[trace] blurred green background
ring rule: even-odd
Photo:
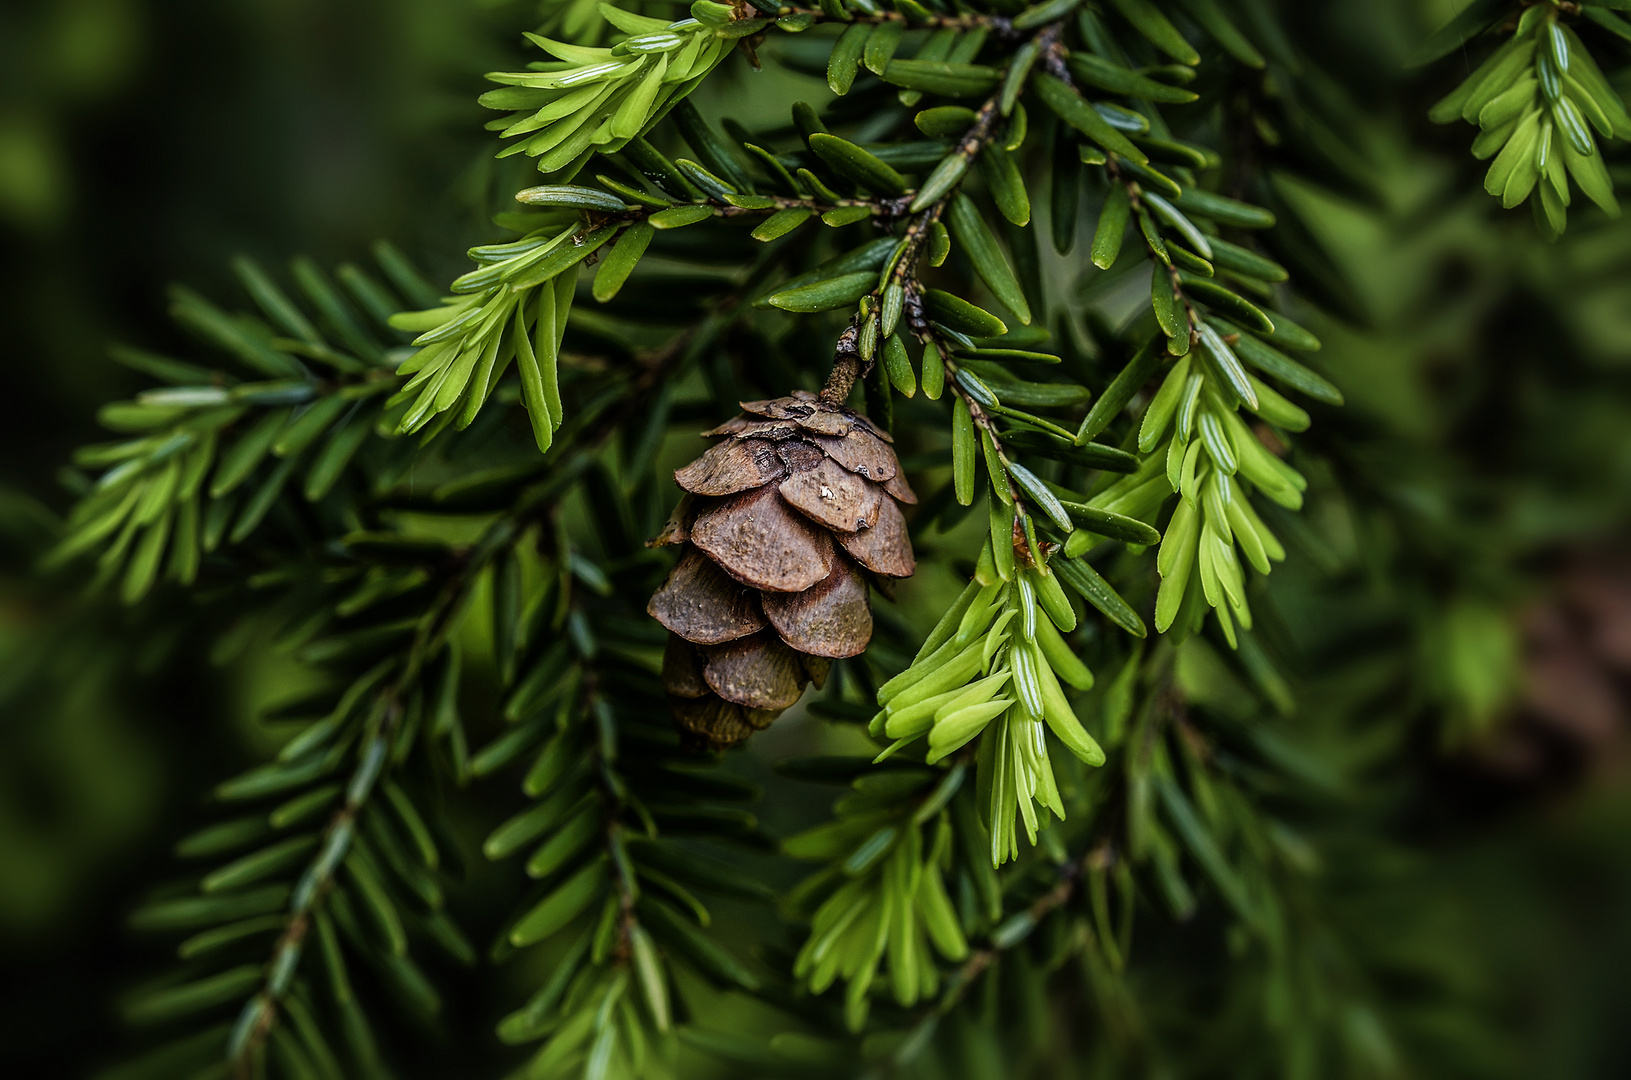
[[[1631,629],[1631,225],[1582,213],[1558,246],[1539,243],[1526,214],[1504,214],[1481,192],[1467,129],[1431,128],[1424,107],[1465,73],[1454,60],[1422,74],[1402,70],[1409,45],[1457,5],[1390,0],[1282,4],[1310,74],[1349,119],[1353,183],[1318,187],[1288,177],[1283,190],[1355,299],[1354,322],[1324,325],[1326,368],[1349,396],[1346,410],[1321,417],[1310,443],[1330,466],[1302,555],[1273,585],[1308,660],[1302,679],[1304,711],[1345,711],[1373,738],[1342,766],[1364,779],[1350,828],[1396,840],[1385,859],[1330,846],[1331,874],[1355,868],[1354,916],[1388,947],[1414,951],[1456,1001],[1412,1015],[1425,1043],[1457,1047],[1455,1061],[1414,1063],[1405,1076],[1631,1076],[1631,787],[1626,778]],[[376,238],[391,238],[437,278],[451,276],[467,244],[492,238],[485,222],[497,188],[477,96],[482,72],[513,64],[537,5],[469,0],[11,0],[0,8],[0,270],[6,389],[0,396],[0,1075],[76,1076],[110,1060],[120,1033],[114,999],[153,968],[158,953],[122,928],[133,898],[164,873],[170,842],[202,817],[202,791],[266,749],[254,719],[263,701],[287,697],[290,672],[253,650],[224,667],[206,662],[219,626],[172,617],[175,634],[121,633],[126,615],[31,572],[71,494],[59,475],[74,446],[97,439],[95,408],[139,386],[105,354],[112,341],[185,352],[164,311],[172,281],[235,303],[228,259],[242,252],[274,267],[301,253],[325,263],[361,257]],[[468,1031],[501,1012],[472,983]],[[475,880],[474,908],[502,912],[511,897]],[[1420,987],[1381,987],[1406,1013]]]
[[[5,392],[0,398],[0,951],[0,1075],[74,1076],[112,1059],[120,1036],[115,997],[152,968],[156,956],[122,929],[132,899],[162,874],[172,839],[199,819],[208,782],[265,752],[251,721],[263,701],[288,695],[277,674],[251,661],[221,670],[208,664],[209,627],[181,636],[121,637],[117,610],[78,603],[62,583],[42,584],[29,571],[54,516],[72,502],[58,477],[74,446],[97,438],[96,406],[134,392],[140,379],[106,358],[113,341],[184,354],[188,348],[166,318],[166,288],[177,281],[236,303],[229,259],[240,252],[276,268],[302,252],[327,263],[365,255],[372,241],[389,236],[436,276],[445,276],[484,232],[491,167],[476,97],[481,75],[511,58],[526,9],[448,0],[17,0],[0,5],[0,280],[4,280]]]

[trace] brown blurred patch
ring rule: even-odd
[[[1509,719],[1495,727],[1490,737],[1471,750],[1472,764],[1501,780],[1527,788],[1558,788],[1623,772],[1631,745],[1631,558],[1619,552],[1600,551],[1574,557],[1559,571],[1545,596],[1522,615],[1522,697]]]

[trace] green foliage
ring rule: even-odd
[[[1057,576],[1044,568],[1014,566],[1006,514],[995,515],[1005,533],[983,551],[980,570],[907,670],[878,689],[883,710],[871,723],[871,732],[895,740],[880,759],[927,734],[926,764],[936,764],[979,737],[979,773],[990,834],[993,866],[1019,856],[1014,818],[1018,815],[1033,846],[1046,819],[1039,822],[1036,804],[1063,820],[1066,814],[1049,758],[1044,728],[1087,765],[1103,765],[1104,752],[1078,719],[1065,696],[1060,680],[1078,690],[1091,689],[1094,677],[1059,636],[1074,631],[1078,622]],[[998,560],[992,551],[1004,551],[1008,557]]]
[[[572,300],[577,264],[610,238],[611,229],[588,235],[579,227],[576,214],[557,212],[543,228],[531,230],[517,243],[473,248],[470,257],[488,264],[456,280],[444,306],[392,316],[391,325],[401,331],[421,331],[413,342],[418,348],[397,370],[411,376],[389,403],[407,406],[396,426],[399,433],[417,432],[434,423],[431,436],[456,419],[459,429],[468,428],[513,362],[539,451],[547,450],[564,418],[558,388],[558,356]]]
[[[379,397],[396,386],[390,367],[402,356],[386,323],[402,302],[385,286],[353,265],[340,266],[336,274],[349,296],[340,293],[318,267],[303,259],[292,266],[300,290],[317,314],[316,323],[253,263],[241,259],[236,269],[262,314],[231,316],[188,289],[176,289],[171,313],[179,324],[232,359],[236,370],[214,370],[129,348],[114,352],[124,364],[170,385],[101,409],[103,425],[131,439],[85,447],[76,454],[76,465],[105,470],[69,517],[67,532],[48,559],[57,564],[99,548],[98,578],[109,581],[123,572],[121,593],[127,603],[138,601],[161,578],[191,585],[206,554],[248,540],[292,481],[308,503],[323,503],[342,516],[348,493],[327,498],[376,425],[383,423]],[[419,278],[391,248],[379,248],[382,269],[410,296],[425,288]]]
[[[1550,1],[1522,7],[1514,25],[1512,4],[1475,3],[1434,38],[1429,53],[1439,53],[1464,44],[1494,23],[1496,34],[1511,34],[1458,88],[1434,106],[1429,116],[1441,124],[1459,118],[1479,126],[1482,133],[1472,146],[1475,158],[1493,160],[1485,179],[1485,191],[1500,198],[1504,208],[1516,207],[1536,193],[1536,222],[1553,237],[1565,230],[1572,184],[1612,217],[1620,213],[1612,182],[1592,129],[1603,139],[1631,137],[1631,116],[1574,30],[1565,21],[1565,5]],[[1569,15],[1581,14],[1614,34],[1631,41],[1631,25],[1609,10],[1614,3],[1567,5]]]
[[[232,1009],[224,1042],[183,1041],[151,1058],[156,1068],[201,1067],[212,1059],[264,1065],[269,1060],[293,1074],[341,1075],[378,1069],[379,1041],[356,997],[357,968],[369,969],[411,1012],[428,1019],[441,1009],[440,995],[416,958],[418,949],[433,945],[461,964],[475,963],[476,950],[444,910],[443,845],[424,818],[428,743],[450,734],[458,655],[446,644],[447,612],[433,603],[420,620],[405,620],[378,600],[412,596],[430,583],[426,570],[376,571],[356,591],[354,575],[331,590],[335,621],[295,630],[309,637],[300,653],[331,677],[334,688],[294,702],[280,716],[301,725],[274,760],[217,785],[214,796],[238,815],[179,841],[176,853],[208,867],[191,889],[170,891],[133,912],[130,923],[139,931],[190,933],[176,948],[187,969],[173,979],[128,998],[124,1009],[133,1023],[154,1024]]]
[[[488,125],[506,138],[526,136],[504,149],[503,154],[523,153],[538,159],[538,170],[570,179],[593,154],[616,152],[650,127],[651,123],[684,97],[721,61],[742,29],[763,29],[760,19],[737,25],[731,12],[715,13],[722,5],[702,4],[707,23],[694,18],[675,23],[626,13],[606,4],[598,5],[606,21],[625,35],[614,48],[583,47],[528,34],[530,40],[557,59],[537,65],[541,70],[524,73],[499,73],[488,77],[507,88],[484,93],[480,103],[489,108],[511,111],[511,116]]]
[[[946,889],[945,874],[954,863],[954,830],[946,807],[967,777],[965,767],[957,767],[945,773],[912,768],[857,776],[851,783],[852,791],[836,804],[837,820],[786,840],[787,853],[803,859],[834,859],[830,867],[811,876],[795,890],[791,902],[812,910],[811,934],[795,960],[793,974],[819,995],[841,975],[846,981],[845,1023],[852,1032],[863,1029],[869,1008],[869,991],[883,964],[887,969],[887,984],[896,1003],[906,1008],[937,995],[942,977],[933,956],[957,963],[968,958],[969,946]],[[927,824],[934,823],[930,841],[924,841]]]
[[[471,772],[482,777],[528,760],[521,787],[536,802],[495,828],[482,847],[489,858],[509,858],[536,844],[524,865],[526,875],[542,885],[504,931],[504,952],[556,938],[569,943],[546,984],[498,1027],[505,1043],[543,1042],[528,1066],[531,1074],[645,1075],[674,1053],[672,1026],[686,1016],[673,987],[678,966],[731,988],[757,990],[760,978],[702,932],[713,919],[694,891],[763,899],[764,889],[717,860],[689,855],[667,836],[699,821],[705,828],[755,837],[751,816],[722,810],[717,804],[756,799],[756,788],[713,773],[678,750],[674,730],[665,722],[661,690],[647,669],[599,652],[594,643],[609,637],[630,641],[629,614],[578,600],[560,582],[529,601],[537,633],[506,647],[499,661],[515,673],[503,712],[515,725],[471,758]],[[522,598],[508,595],[536,570],[556,579],[546,564],[507,572],[508,563],[495,574],[494,616],[501,619]],[[570,618],[580,629],[567,641],[545,644]],[[639,637],[660,642],[663,634],[649,630]]]
[[[414,1076],[410,1028],[444,1024],[457,969],[476,969],[508,1002],[496,1029],[514,1076],[1021,1075],[1075,1062],[1083,1075],[1212,1075],[1226,1058],[1244,1075],[1395,1075],[1420,1038],[1395,1022],[1388,981],[1420,973],[1358,928],[1324,859],[1379,881],[1389,852],[1363,794],[1373,762],[1403,757],[1419,715],[1374,734],[1376,701],[1429,700],[1444,744],[1491,730],[1514,690],[1515,639],[1503,603],[1472,594],[1399,615],[1375,581],[1422,570],[1414,538],[1388,541],[1389,478],[1341,407],[1364,380],[1326,377],[1356,293],[1291,191],[1356,175],[1344,94],[1295,49],[1274,6],[1254,0],[1053,0],[1035,5],[850,1],[614,6],[545,3],[539,59],[483,95],[508,156],[533,156],[544,177],[493,219],[512,238],[468,249],[475,266],[439,296],[393,247],[376,251],[381,275],[293,263],[297,300],[247,260],[237,271],[259,314],[234,315],[178,289],[174,319],[223,358],[209,365],[122,349],[119,359],[162,385],[101,412],[121,440],[78,451],[83,493],[43,562],[53,572],[95,561],[92,584],[144,617],[178,594],[231,607],[307,680],[308,691],[268,711],[280,734],[269,760],[210,787],[216,820],[175,845],[185,872],[130,915],[134,929],[170,936],[180,963],[125,1002],[158,1047],[115,1075]],[[858,383],[922,498],[908,520],[922,568],[896,610],[879,602],[871,650],[833,663],[808,705],[828,754],[786,759],[770,798],[743,762],[682,745],[662,689],[665,633],[645,612],[672,559],[646,540],[688,528],[669,470],[742,400]],[[1570,185],[1612,211],[1607,168],[1589,130],[1623,137],[1624,108],[1574,33],[1575,5],[1475,3],[1423,49],[1435,57],[1486,34],[1511,38],[1432,115],[1479,122],[1493,190],[1511,207],[1534,192],[1547,236],[1561,234]],[[1300,647],[1320,591],[1424,629],[1375,664]],[[464,889],[514,898],[501,925],[464,917]],[[830,817],[811,822],[799,780],[844,784]],[[1619,17],[1588,4],[1578,14],[1615,33]],[[1082,1015],[1094,1017],[1094,1046],[1071,1042]],[[788,858],[821,864],[792,888]],[[1037,1056],[1004,1071],[1005,1044]],[[1476,548],[1457,535],[1445,562]]]

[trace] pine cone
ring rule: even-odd
[[[739,744],[794,703],[811,680],[821,687],[833,660],[860,654],[872,632],[867,574],[893,579],[912,575],[915,563],[899,502],[916,503],[886,434],[861,415],[798,391],[791,397],[742,404],[747,412],[704,434],[723,439],[674,476],[686,493],[655,545],[685,543],[681,559],[647,608],[670,632],[662,675],[677,724],[696,741],[715,749]]]

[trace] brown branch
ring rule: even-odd
[[[1112,792],[1103,805],[1115,808],[1096,823],[1084,850],[1059,867],[1055,884],[1025,910],[1033,925],[1071,900],[1084,872],[1108,872],[1125,858],[1136,857],[1138,853],[1129,849],[1126,855],[1113,837],[1120,835],[1125,827],[1125,799]],[[1157,681],[1144,700],[1135,732],[1130,734],[1126,752],[1136,768],[1150,769],[1152,756],[1167,724],[1187,725],[1186,706],[1172,676],[1173,653],[1166,649]],[[947,1014],[956,1006],[971,984],[1005,952],[1029,937],[1029,932],[1009,942],[993,940],[970,956],[949,978],[943,995],[926,1011],[925,1019]],[[1117,785],[1126,785],[1128,769],[1118,777]]]
[[[1026,501],[1006,469],[1011,463],[991,415],[956,380],[957,367],[943,341],[934,335],[946,373],[946,383],[969,410],[975,426],[989,438],[999,459],[1005,467],[1003,479],[1014,508],[1014,519],[1011,534],[1011,543],[1016,557],[1027,567],[1034,563],[1027,537],[1021,525],[1021,515],[1026,513]]]
[[[754,193],[738,196],[747,200],[768,199],[773,205],[763,206],[744,206],[731,203],[727,199],[709,196],[691,201],[678,201],[666,206],[640,204],[625,210],[608,213],[588,210],[589,222],[580,234],[573,237],[574,242],[579,242],[595,229],[609,224],[642,222],[662,211],[687,207],[701,206],[709,208],[715,217],[728,218],[759,214],[771,214],[787,209],[806,209],[815,214],[824,214],[833,210],[855,207],[866,207],[876,216],[891,217],[899,213],[898,200],[875,198],[839,198],[835,200]]]
[[[887,284],[881,283],[871,293],[873,312],[882,310],[881,296],[888,287],[899,287],[904,291],[903,317],[919,342],[933,343],[942,358],[948,387],[967,405],[976,425],[990,439],[1003,465],[1010,463],[992,419],[956,380],[957,367],[942,336],[935,332],[923,312],[916,268],[924,246],[950,201],[960,190],[961,180],[910,219],[902,239],[905,246],[894,265]],[[856,353],[857,328],[853,323],[838,340],[833,369],[821,397],[836,404],[845,399],[865,363]],[[979,153],[994,140],[1001,118],[1001,88],[986,99],[954,150],[970,167]],[[1016,510],[1014,542],[1015,553],[1028,565],[1033,560],[1017,515],[1024,512],[1024,500],[1005,468],[1003,480]],[[1053,22],[1042,28],[1033,38],[1045,56],[1056,52],[1063,22]],[[1011,33],[1007,20],[993,19],[991,25]],[[829,396],[841,390],[841,397]]]
[[[463,599],[484,568],[522,534],[530,523],[546,515],[572,488],[544,483],[527,489],[506,514],[493,523],[472,546],[459,552],[441,571],[449,575],[433,606],[431,616],[422,622],[409,651],[408,661],[396,679],[378,693],[376,713],[380,718],[372,736],[362,741],[365,746],[381,741],[388,746],[405,712],[401,702],[450,628],[449,620],[463,609]],[[622,401],[556,444],[563,450],[570,447],[582,452],[599,445],[645,408],[674,370],[690,360],[736,317],[744,292],[758,284],[757,265],[743,276],[743,288],[727,296],[713,312],[643,360],[641,373],[630,382]],[[278,1002],[287,989],[288,976],[279,976],[297,967],[316,912],[332,887],[334,875],[345,858],[343,851],[310,886],[304,903],[274,944],[265,980],[240,1017],[243,1033],[229,1059],[234,1077],[246,1080],[278,1017]],[[348,801],[328,820],[318,852],[353,830],[364,800]],[[383,781],[391,763],[382,762],[368,795]],[[549,468],[558,468],[560,452],[546,458]],[[764,261],[777,257],[773,250],[765,252]]]
[[[1044,917],[1070,900],[1078,886],[1083,871],[1087,869],[1107,869],[1116,862],[1116,854],[1107,840],[1060,866],[1056,883],[1049,891],[1032,903],[1025,913],[1033,924],[1039,923]],[[1028,933],[1010,943],[992,942],[974,953],[949,977],[947,991],[933,1007],[933,1014],[945,1015],[955,1007],[971,983],[983,973],[1006,951],[1013,948],[1028,937]]]
[[[819,395],[822,400],[830,405],[843,406],[862,371],[862,362],[858,352],[854,351],[855,328],[851,327],[840,340],[840,348],[831,371]],[[847,340],[850,347],[846,352],[842,347]]]
[[[617,890],[618,906],[617,941],[612,954],[620,961],[626,961],[632,954],[631,933],[639,922],[633,911],[638,898],[638,884],[627,875],[625,860],[618,858],[619,834],[624,827],[618,819],[626,805],[607,772],[612,763],[597,733],[593,748],[590,752],[598,762],[596,782],[600,792],[602,829],[605,847],[613,869]],[[583,684],[578,705],[581,714],[591,713],[605,701],[600,686],[599,671],[585,663]]]
[[[951,351],[942,337],[933,333],[925,319],[923,323],[924,333],[931,335],[944,365],[946,383],[969,410],[976,427],[990,439],[998,457],[1005,467],[1003,479],[1015,511],[1011,542],[1016,556],[1027,566],[1033,562],[1027,537],[1020,525],[1021,515],[1025,513],[1025,500],[1006,468],[1011,463],[993,419],[956,379],[957,365],[951,358]],[[960,142],[958,151],[970,161],[991,141],[1000,112],[1001,88],[983,104],[970,130]],[[1054,21],[1034,36],[1040,56],[1045,60],[1058,52],[1063,23]],[[947,202],[957,190],[955,186],[933,209],[936,221]]]
[[[1083,872],[1108,872],[1125,858],[1111,836],[1122,827],[1122,814],[1118,812],[1098,823],[1094,830],[1097,839],[1089,842],[1085,850],[1059,867],[1055,884],[1027,908],[1025,913],[1034,925],[1069,901],[1079,886]],[[1186,706],[1168,668],[1146,699],[1135,742],[1126,751],[1144,763],[1146,769],[1155,747],[1167,724],[1187,726]],[[928,1016],[945,1015],[956,1006],[972,982],[988,969],[1002,954],[1030,936],[1027,932],[1009,943],[995,940],[972,954],[949,978],[945,992],[928,1012]],[[1110,799],[1110,805],[1121,805],[1120,799]],[[1171,665],[1170,652],[1165,663]]]
[[[780,17],[795,15],[811,15],[820,23],[846,25],[850,23],[879,24],[890,22],[905,22],[908,29],[937,29],[944,28],[963,29],[986,28],[1005,36],[1013,33],[1010,19],[996,15],[969,14],[955,15],[931,15],[926,18],[907,20],[897,11],[879,11],[871,13],[848,11],[849,18],[835,18],[819,8],[790,6],[780,8]],[[763,13],[754,8],[748,8],[748,17],[760,17]]]
[[[1169,258],[1164,261],[1140,226],[1139,233],[1151,260],[1153,273],[1161,273],[1163,268],[1168,275],[1176,298],[1183,305],[1189,329],[1190,347],[1194,347],[1198,341],[1198,328],[1202,320],[1192,301],[1184,290],[1179,270]],[[1137,181],[1125,178],[1112,155],[1107,158],[1105,167],[1114,182],[1122,185],[1128,195],[1131,218],[1130,224],[1137,223],[1139,213],[1146,213],[1142,199],[1142,189]]]

